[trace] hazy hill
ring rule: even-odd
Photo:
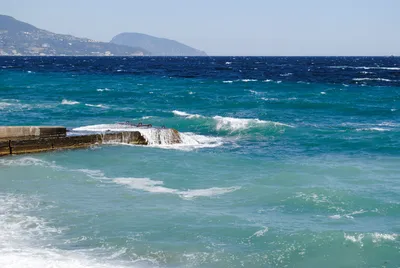
[[[24,22],[19,21],[10,16],[0,15],[0,55],[16,55],[39,56],[57,56],[61,55],[70,56],[105,56],[112,55],[121,56],[150,55],[148,51],[139,47],[124,46],[111,43],[100,42],[85,38],[79,38],[69,35],[58,34],[43,30]]]
[[[204,52],[196,49],[183,44],[176,41],[163,38],[154,37],[149,35],[138,33],[121,33],[114,37],[111,41],[112,43],[134,47],[135,46],[141,47],[147,50],[154,56],[206,56],[208,55]]]

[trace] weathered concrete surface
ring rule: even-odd
[[[59,126],[0,126],[0,139],[7,139],[14,138],[23,139],[31,137],[59,137],[66,136],[66,128]]]
[[[33,153],[56,150],[64,149],[85,148],[93,145],[116,142],[117,143],[124,143],[142,145],[148,145],[146,140],[137,130],[132,132],[123,132],[113,133],[97,134],[74,136],[65,136],[53,137],[49,136],[45,137],[35,137],[29,136],[23,139],[20,136],[14,139],[10,138],[7,140],[0,140],[0,156],[3,156],[13,154],[18,154]]]

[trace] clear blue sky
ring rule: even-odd
[[[108,41],[119,32],[139,32],[176,40],[205,51],[210,55],[392,55],[400,55],[400,0],[196,0],[40,0],[0,0],[0,13],[11,16],[41,28],[55,32],[90,38],[102,41]]]

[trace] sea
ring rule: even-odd
[[[146,146],[111,143],[81,149],[0,157],[0,268],[22,268],[185,267],[400,267],[400,57],[0,57],[0,125],[58,125],[68,127],[68,135],[119,130],[140,130],[150,145]],[[162,129],[174,128],[180,132],[182,143],[172,145],[167,136],[152,132]],[[153,128],[138,128],[124,122],[150,124]]]

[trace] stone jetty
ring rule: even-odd
[[[65,127],[55,126],[0,126],[0,156],[18,154],[33,153],[65,149],[86,148],[96,144],[113,143],[124,143],[140,145],[146,145],[149,143],[140,131],[107,132],[103,133],[74,134],[70,135]],[[179,143],[179,133],[174,130],[177,134],[178,138],[174,141]]]

